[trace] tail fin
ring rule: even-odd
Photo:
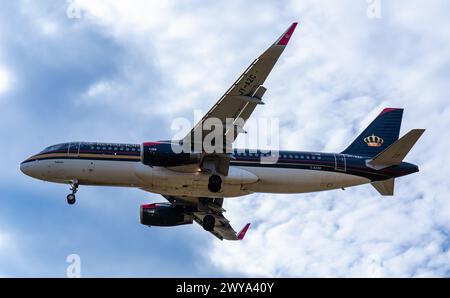
[[[394,165],[399,165],[403,160],[418,140],[422,135],[426,129],[413,129],[401,138],[396,141],[385,150],[379,154],[369,161],[367,163],[368,166],[378,170]]]
[[[361,134],[354,140],[352,144],[345,149],[342,153],[345,154],[373,157],[383,151],[397,140],[398,140],[400,129],[403,113],[403,109],[391,108],[385,108]]]

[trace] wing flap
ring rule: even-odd
[[[243,240],[243,239],[251,224],[247,224],[238,234],[230,224],[230,221],[222,214],[227,211],[222,207],[223,203],[223,198],[210,198],[188,197],[164,196],[171,204],[188,207],[185,210],[190,210],[194,209],[195,210],[189,213],[193,215],[194,221],[203,227],[203,218],[208,214],[214,215],[216,222],[214,229],[210,233],[221,240]],[[148,191],[150,190],[144,189],[142,189]]]
[[[229,240],[234,241],[239,240],[243,240],[250,226],[249,222],[238,234],[229,223],[229,220],[224,217],[223,215],[215,214],[216,220],[216,225],[213,230],[209,232],[216,237],[221,240]],[[203,226],[203,217],[207,214],[201,213],[194,213],[194,220],[201,226]]]

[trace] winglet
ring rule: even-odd
[[[298,23],[296,22],[294,22],[283,34],[275,43],[275,45],[277,45],[286,46],[288,43]]]
[[[239,240],[243,240],[243,239],[245,236],[250,226],[250,223],[247,223],[242,230],[238,233],[237,238]]]

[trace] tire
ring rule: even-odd
[[[221,190],[222,186],[222,179],[220,176],[216,175],[212,175],[209,179],[208,188],[209,191],[215,193],[219,192]]]
[[[203,228],[207,231],[213,231],[215,226],[215,217],[211,215],[205,215],[203,219]]]
[[[68,195],[67,196],[67,202],[70,206],[71,205],[75,204],[76,200],[76,198],[74,194],[70,194]]]

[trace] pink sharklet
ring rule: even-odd
[[[284,34],[279,38],[275,44],[277,45],[286,46],[288,43],[292,35],[295,30],[295,29],[298,24],[297,22],[294,22]]]
[[[247,223],[242,230],[238,233],[237,238],[239,240],[243,240],[243,239],[245,236],[250,226],[250,223]]]

